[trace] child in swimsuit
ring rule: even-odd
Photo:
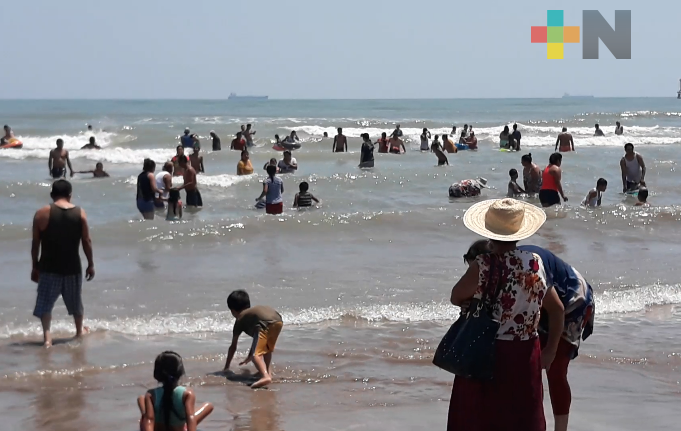
[[[171,221],[176,221],[182,219],[182,203],[180,199],[180,191],[172,189],[169,191],[168,206],[168,210],[166,220]]]
[[[509,172],[510,180],[508,184],[508,189],[507,196],[512,198],[517,196],[523,193],[525,193],[523,189],[517,184],[518,177],[518,173],[516,169],[511,169]]]
[[[199,409],[195,409],[195,396],[193,390],[179,385],[179,380],[185,373],[182,359],[178,353],[166,351],[157,356],[154,367],[154,378],[163,386],[147,391],[146,395],[138,397],[138,406],[141,412],[140,431],[196,431],[198,426],[213,410],[213,406],[209,403],[203,404]]]

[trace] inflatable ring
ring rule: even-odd
[[[17,139],[15,138],[10,138],[6,144],[0,145],[0,149],[20,149],[23,147],[23,143]]]

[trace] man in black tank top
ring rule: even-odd
[[[86,215],[84,211],[71,203],[72,186],[68,181],[61,179],[53,184],[51,195],[54,203],[39,209],[34,216],[33,229],[33,237],[31,253],[33,262],[31,280],[38,283],[38,294],[33,315],[41,319],[44,336],[44,347],[50,347],[52,342],[50,331],[52,309],[58,298],[62,296],[69,315],[74,316],[77,337],[83,336],[83,308],[81,294],[82,272],[79,250],[81,243],[88,262],[86,276],[88,281],[92,280],[95,274],[92,247]]]

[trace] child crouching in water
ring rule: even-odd
[[[180,200],[180,190],[171,189],[169,192],[168,205],[168,210],[166,220],[170,221],[174,221],[182,219],[182,203]]]
[[[245,290],[236,290],[231,293],[227,300],[228,307],[236,320],[234,326],[232,343],[229,349],[224,371],[227,371],[236,352],[239,336],[243,332],[253,338],[250,350],[246,359],[238,365],[245,365],[252,360],[261,378],[250,386],[255,389],[266,386],[272,382],[271,361],[276,342],[283,326],[282,316],[275,310],[266,306],[257,306],[251,307],[249,295]]]
[[[179,354],[171,351],[166,351],[157,356],[154,366],[154,378],[164,386],[148,391],[145,395],[138,398],[138,405],[141,412],[140,431],[196,431],[198,426],[213,410],[213,406],[209,403],[203,404],[199,409],[195,411],[195,397],[193,390],[179,385],[179,380],[185,373],[182,360]]]

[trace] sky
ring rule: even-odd
[[[59,0],[4,0],[0,6],[2,21],[17,23],[6,27],[0,39],[4,60],[0,69],[0,98],[188,99],[224,99],[232,92],[288,99],[339,99],[560,97],[564,92],[605,97],[673,97],[679,89],[681,57],[676,51],[681,40],[681,1],[593,0],[589,1],[489,0],[458,2],[450,0],[345,0],[341,1],[309,0],[193,0],[123,0],[109,1]],[[614,27],[614,10],[632,10],[632,60],[616,60],[601,42],[599,60],[582,60],[582,44],[565,45],[565,60],[546,60],[546,45],[530,44],[531,25],[546,25],[546,9],[564,9],[566,25],[582,25],[582,9],[596,9]]]

